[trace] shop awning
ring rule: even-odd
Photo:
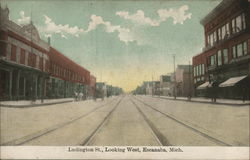
[[[208,87],[210,83],[208,82],[206,82],[197,87],[197,89],[206,89],[206,87]]]
[[[234,86],[234,85],[242,80],[248,76],[246,75],[244,76],[234,77],[230,78],[224,82],[219,85],[219,87],[227,87]]]

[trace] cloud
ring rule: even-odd
[[[145,17],[143,10],[142,12],[142,10],[138,10],[137,13],[130,15],[129,16],[129,12],[123,11],[116,12],[116,16],[117,15],[124,18],[125,19],[132,20],[130,21],[136,22],[140,24],[146,25],[147,24],[153,26],[159,26],[159,21],[150,19],[151,18]]]
[[[148,17],[145,17],[145,15],[143,11],[142,10],[138,10],[135,14],[128,14],[130,13],[126,11],[122,11],[116,12],[116,16],[117,15],[123,18],[142,25],[159,26],[162,22],[166,21],[168,18],[172,18],[173,20],[173,24],[178,24],[176,23],[183,24],[187,19],[191,19],[192,14],[190,13],[185,13],[187,12],[189,8],[187,5],[184,5],[177,9],[170,8],[169,10],[167,9],[160,9],[157,11],[158,17],[157,19],[152,19]]]
[[[17,20],[17,22],[19,25],[23,25],[31,23],[30,22],[31,18],[27,16],[26,18],[24,11],[20,11],[19,13],[21,17],[21,18]]]
[[[111,22],[107,21],[104,21],[102,17],[101,16],[91,15],[90,20],[91,18],[91,20],[88,25],[88,27],[86,31],[86,33],[91,31],[97,28],[97,26],[102,25],[104,25],[107,33],[109,33],[118,32],[118,36],[120,40],[121,41],[126,43],[127,44],[129,42],[138,41],[134,38],[136,37],[132,34],[131,35],[130,29],[121,27],[120,25],[112,25]]]
[[[84,31],[83,29],[76,26],[72,27],[71,28],[68,24],[64,25],[60,24],[56,24],[56,23],[52,21],[52,19],[45,15],[44,14],[45,22],[45,27],[40,27],[40,30],[45,33],[45,37],[51,37],[53,33],[54,34],[60,34],[62,38],[63,38],[67,39],[66,34],[72,35],[78,37],[79,37],[79,34],[84,33]]]
[[[166,21],[169,17],[173,18],[173,23],[176,24],[178,23],[183,24],[187,19],[191,19],[192,14],[191,13],[187,13],[186,15],[186,11],[190,8],[186,5],[181,6],[179,9],[175,10],[177,9],[172,9],[172,8],[168,10],[166,9],[161,9],[157,11],[158,14],[161,22]]]

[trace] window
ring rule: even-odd
[[[205,71],[204,64],[202,64],[202,75],[204,75]]]
[[[235,58],[243,56],[247,54],[247,41],[244,42],[239,44],[238,44],[234,46],[233,47],[233,58]]]
[[[246,23],[245,18],[245,14],[243,12],[242,17],[242,28],[245,29],[246,29]]]
[[[211,66],[215,65],[215,60],[214,56],[211,56],[210,58],[210,62]]]
[[[219,41],[222,40],[222,28],[219,28],[218,31],[218,39]]]
[[[236,46],[233,46],[233,58],[236,58],[237,57],[236,52]]]
[[[39,65],[40,61],[39,63],[40,59],[39,56],[36,56],[36,61],[35,59],[36,63],[35,61],[36,65],[36,66],[34,67],[39,68]]]
[[[234,18],[232,21],[232,32],[235,33],[236,33],[236,20]]]
[[[245,15],[243,12],[242,14],[238,16],[232,20],[232,29],[233,33],[235,33],[239,32],[244,29],[246,29]]]
[[[246,55],[247,53],[247,44],[246,40],[243,44],[243,54]]]
[[[15,45],[11,45],[11,60],[16,62],[16,53],[17,47]]]
[[[238,44],[237,47],[237,56],[239,57],[243,55],[242,44]]]
[[[242,30],[242,23],[241,16],[237,16],[239,17],[236,17],[236,32],[238,32]]]
[[[213,34],[210,34],[210,45],[212,46],[214,42],[213,39]]]
[[[228,22],[226,25],[226,38],[230,35],[229,24]],[[225,38],[225,37],[224,36],[224,38]]]
[[[226,26],[225,25],[221,28],[222,32],[222,36],[221,34],[222,38],[223,39],[224,39],[226,34]]]
[[[23,49],[21,49],[20,58],[20,62],[21,64],[25,64],[25,50]]]
[[[216,30],[213,34],[214,42],[214,44],[217,40]]]
[[[218,65],[222,65],[222,60],[221,56],[222,58],[221,50],[219,50],[217,54],[218,60]]]
[[[210,38],[210,36],[207,36],[207,41],[208,45],[211,45]]]
[[[227,64],[228,62],[228,49],[223,49],[223,54],[224,64]]]

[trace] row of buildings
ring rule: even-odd
[[[161,76],[160,81],[145,82],[134,91],[135,94],[163,95],[176,96],[189,96],[212,97],[236,99],[250,99],[250,20],[250,0],[224,0],[206,16],[200,21],[204,28],[205,46],[202,51],[202,52],[194,56],[192,60],[192,66],[182,65],[178,65],[175,74]]]
[[[50,98],[58,98],[73,97],[77,91],[77,93],[83,93],[86,97],[91,97],[95,95],[96,79],[88,70],[74,62],[65,56],[59,51],[50,45],[49,39],[47,43],[40,38],[38,31],[35,26],[31,23],[27,25],[21,26],[9,20],[9,9],[0,7],[0,100],[12,100],[33,99],[31,100]]]
[[[139,86],[132,92],[135,94],[155,95],[174,96],[181,96],[183,97],[192,96],[194,93],[193,85],[192,74],[193,73],[191,65],[178,65],[176,69],[175,73],[171,73],[166,75],[162,75],[159,77],[160,81],[146,81],[142,83],[143,84]]]
[[[106,97],[115,96],[122,94],[123,94],[123,89],[119,87],[114,86],[106,84],[105,82],[97,82],[96,85],[96,98],[102,98]]]

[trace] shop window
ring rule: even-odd
[[[227,64],[228,62],[228,49],[223,49],[223,56],[224,64]]]
[[[222,65],[222,57],[221,50],[219,50],[217,54],[218,60],[218,66]]]

